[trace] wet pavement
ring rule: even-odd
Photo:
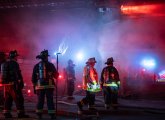
[[[126,119],[130,120],[131,118],[136,120],[136,119],[140,117],[141,118],[157,120],[163,120],[165,117],[165,101],[163,100],[144,100],[140,99],[136,100],[119,98],[119,105],[118,110],[115,110],[111,108],[108,110],[107,111],[104,107],[104,103],[103,98],[102,96],[97,96],[96,99],[96,108],[98,111],[99,115],[98,119],[100,119],[104,120],[109,118],[113,118],[113,120],[120,119]],[[84,110],[86,110],[88,114],[84,115],[86,116],[82,116],[78,115],[78,109],[76,103],[78,101],[84,97],[85,96],[80,96],[76,95],[75,97],[74,95],[74,99],[69,99],[66,97],[58,97],[57,112],[57,119],[62,120],[69,120],[88,119],[97,119],[97,117],[96,116],[92,116],[92,117],[89,115],[90,113],[87,106],[84,106]],[[35,113],[36,101],[36,96],[25,96],[25,109],[27,114],[30,115],[30,118],[26,119],[18,119],[21,120],[33,120],[37,119],[37,117]],[[51,119],[47,113],[47,110],[46,103],[45,101],[44,109],[43,120]],[[12,119],[18,120],[15,106],[13,106],[13,109],[12,114],[14,118],[11,119],[14,120]],[[3,120],[4,118],[2,114],[2,110],[1,109],[0,116],[0,120]],[[93,112],[92,115],[94,115]]]

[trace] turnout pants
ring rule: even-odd
[[[4,88],[4,109],[3,113],[6,114],[10,114],[12,106],[12,102],[14,101],[18,112],[18,114],[24,114],[24,98],[22,92],[22,90],[21,89],[17,89],[17,91],[14,86],[15,85],[5,85]]]
[[[54,89],[50,88],[51,89],[43,89],[37,90],[37,92],[38,100],[36,113],[38,114],[42,114],[43,110],[44,103],[45,99],[45,95],[46,97],[48,110],[48,114],[53,115],[55,114],[55,109],[53,99],[53,93]]]
[[[67,95],[69,96],[73,96],[74,89],[75,85],[74,84],[74,80],[72,78],[71,80],[67,80]]]
[[[107,86],[105,87],[104,85],[103,89],[104,97],[105,105],[113,105],[111,106],[115,105],[114,106],[118,104],[118,87],[111,86]]]
[[[86,97],[85,97],[80,101],[81,103],[86,105],[87,104],[90,106],[88,107],[93,107],[95,103],[95,93],[88,91],[86,91]]]

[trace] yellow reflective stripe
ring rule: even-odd
[[[55,110],[48,110],[48,113],[55,113]]]
[[[38,113],[42,113],[43,111],[43,109],[39,109],[35,111]]]
[[[98,92],[102,90],[99,89],[94,89],[96,90],[91,89],[87,89],[87,91],[94,92]]]
[[[45,89],[50,88],[54,88],[54,85],[47,85],[43,86],[36,86],[36,90],[39,89]]]
[[[94,92],[98,92],[102,89],[100,89],[100,85],[98,84],[91,85],[93,84],[91,84],[87,84],[87,91]]]
[[[104,83],[103,86],[111,86],[118,87],[118,85],[117,84],[112,82],[113,83],[109,84]]]
[[[88,88],[87,87],[87,91],[94,92],[98,92],[102,89],[98,88],[94,89],[90,88],[92,89]]]

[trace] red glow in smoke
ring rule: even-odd
[[[62,77],[62,75],[59,75],[60,80]]]
[[[161,15],[165,15],[164,13],[165,9],[165,5],[163,4],[152,4],[150,5],[122,5],[121,8],[122,13],[128,15],[140,14],[144,14],[157,15],[155,16]]]
[[[31,90],[29,88],[27,92],[28,92],[29,95],[31,92]]]

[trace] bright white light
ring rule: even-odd
[[[54,55],[57,55],[57,52],[54,52]]]
[[[141,65],[146,68],[151,69],[155,68],[156,64],[155,60],[153,59],[144,59],[141,61]]]
[[[84,55],[82,54],[84,53],[80,52],[79,53],[78,52],[76,56],[78,60],[83,60]]]
[[[64,40],[60,45],[59,48],[58,53],[62,53],[60,54],[64,55],[66,51],[68,48],[69,47],[65,44]]]
[[[64,55],[66,52],[68,48],[68,47],[65,43],[64,41],[61,43],[60,44],[57,52],[54,53],[54,55],[60,54]]]
[[[31,93],[31,90],[29,88],[27,92],[30,93]]]

